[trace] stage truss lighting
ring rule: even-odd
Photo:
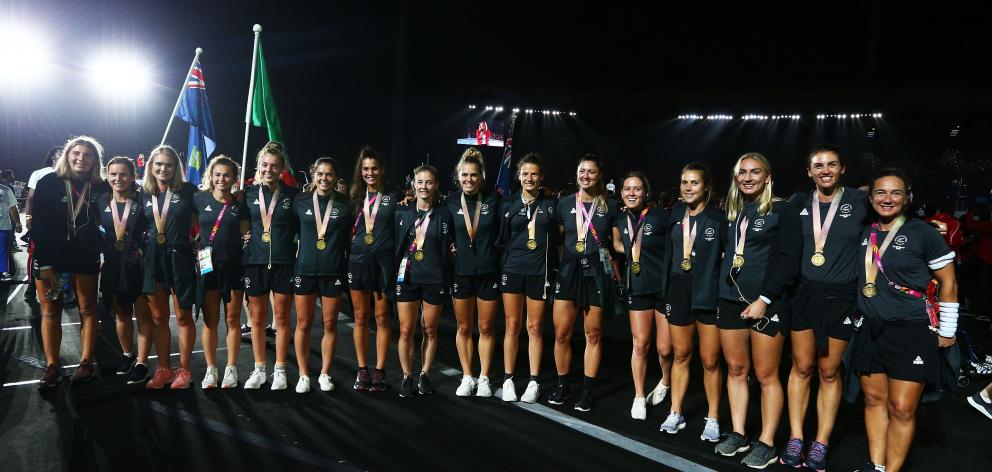
[[[151,68],[148,62],[133,52],[119,52],[106,52],[96,58],[92,63],[89,70],[90,81],[94,90],[108,98],[134,98],[139,97],[147,93],[152,85],[151,78]]]

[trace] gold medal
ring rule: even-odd
[[[166,244],[166,238],[165,234],[160,233],[156,236],[156,240],[157,244],[162,245]]]
[[[681,260],[680,266],[682,270],[687,272],[691,270],[692,266],[691,260],[689,258],[685,258]]]
[[[325,240],[322,238],[316,241],[316,248],[319,250],[323,250],[326,248],[326,244]]]
[[[863,288],[862,292],[865,297],[870,298],[877,296],[877,289],[874,283],[867,283]]]
[[[634,274],[639,274],[641,270],[641,264],[638,262],[633,262],[631,266],[631,269]]]
[[[372,245],[374,241],[374,237],[371,233],[367,233],[364,237],[363,240],[366,245]]]
[[[118,251],[122,251],[125,247],[125,242],[121,239],[119,239],[115,241],[115,247]]]
[[[825,258],[823,254],[819,252],[818,252],[811,256],[811,262],[813,265],[818,267],[824,265],[825,261]]]
[[[580,240],[575,243],[575,249],[577,253],[584,253],[586,248],[586,244],[585,241]]]
[[[422,250],[416,250],[414,254],[414,259],[417,261],[422,261],[425,257],[424,251]]]
[[[734,268],[740,268],[744,265],[745,261],[743,255],[739,254],[734,254],[732,264]]]
[[[266,232],[268,231],[262,233],[261,240],[266,243],[269,243],[271,240],[271,236],[270,232]]]
[[[534,239],[529,239],[527,242],[526,247],[530,250],[535,250],[537,247],[537,241]]]

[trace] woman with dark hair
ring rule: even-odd
[[[107,178],[111,191],[97,197],[104,239],[104,262],[101,268],[100,287],[105,307],[115,315],[116,332],[122,351],[122,359],[116,371],[117,375],[124,375],[128,384],[142,383],[150,377],[147,362],[151,347],[153,323],[150,315],[147,297],[141,293],[143,276],[142,260],[142,246],[147,225],[135,182],[135,166],[128,157],[115,157],[107,163]],[[137,357],[132,349],[134,334],[133,315],[138,319]]]
[[[789,308],[785,293],[798,273],[802,243],[799,210],[787,202],[773,197],[771,168],[767,158],[758,153],[746,153],[739,158],[734,166],[733,181],[728,196],[728,219],[731,223],[720,274],[720,287],[717,324],[720,330],[721,345],[728,368],[727,384],[733,429],[714,449],[721,455],[730,456],[751,449],[742,462],[751,468],[763,468],[777,460],[774,445],[775,433],[780,420],[784,398],[778,369],[789,320]],[[762,428],[758,441],[750,445],[744,435],[749,397],[748,376],[752,363],[761,389]]]
[[[189,388],[192,379],[189,368],[196,332],[192,311],[196,293],[196,271],[193,246],[189,233],[198,218],[193,201],[194,185],[185,182],[183,166],[175,150],[169,145],[161,145],[150,151],[148,168],[142,183],[142,201],[145,217],[150,222],[144,250],[143,293],[148,294],[155,328],[154,337],[158,365],[152,378],[145,386],[149,389],[162,389],[167,383],[172,390]],[[174,301],[179,337],[179,368],[174,371],[171,367],[170,297]]]
[[[297,322],[294,341],[300,377],[296,387],[297,394],[311,391],[308,364],[310,349],[310,332],[314,318],[316,300],[320,297],[323,334],[321,345],[321,366],[318,382],[321,391],[330,391],[336,388],[330,376],[330,369],[337,342],[337,318],[344,286],[345,254],[350,237],[351,203],[345,195],[337,193],[334,189],[337,179],[338,162],[329,157],[320,157],[311,166],[311,185],[294,199],[294,210],[300,229],[299,248],[294,279]]]
[[[564,235],[563,263],[556,282],[553,315],[555,331],[555,361],[558,374],[558,382],[548,401],[555,405],[562,405],[570,396],[568,377],[572,358],[571,338],[576,317],[581,313],[585,332],[584,374],[582,388],[573,408],[579,411],[589,411],[593,405],[593,385],[602,357],[601,341],[603,308],[608,300],[610,287],[609,278],[617,272],[611,253],[612,245],[610,228],[617,212],[617,202],[606,198],[602,177],[603,167],[597,156],[585,155],[580,159],[576,172],[578,192],[561,198],[556,212],[561,215],[559,229]]]
[[[690,377],[689,363],[694,349],[694,336],[698,331],[700,360],[703,367],[703,381],[707,404],[707,413],[700,440],[716,443],[720,438],[718,415],[722,383],[720,363],[720,338],[717,322],[718,279],[722,252],[727,234],[726,214],[709,205],[713,194],[712,180],[709,168],[701,163],[690,163],[684,167],[681,174],[679,193],[682,201],[673,207],[668,229],[670,272],[666,294],[666,309],[674,354],[671,379],[671,410],[659,429],[673,435],[686,426],[683,404]]]
[[[244,301],[243,236],[249,232],[249,211],[244,201],[235,197],[234,193],[238,191],[237,179],[240,174],[240,166],[225,155],[217,155],[211,159],[202,180],[199,191],[194,196],[194,203],[199,217],[197,299],[204,316],[201,339],[207,368],[201,385],[203,389],[217,388],[219,381],[221,388],[232,388],[238,385],[237,361],[241,342],[239,325]],[[222,303],[225,311],[227,361],[222,380],[216,366],[217,360],[218,328]]]
[[[463,374],[461,382],[456,391],[456,396],[470,396],[474,393],[480,397],[492,396],[489,373],[495,346],[492,325],[497,312],[499,295],[497,275],[498,271],[499,195],[494,192],[486,192],[485,168],[481,152],[474,148],[468,148],[463,154],[455,169],[455,182],[461,190],[448,194],[445,205],[452,216],[455,241],[454,272],[452,299],[457,324],[456,345]],[[474,316],[478,307],[480,374],[477,384],[472,375]]]
[[[781,464],[821,471],[826,469],[827,447],[841,399],[841,361],[853,331],[853,317],[857,300],[858,252],[861,235],[871,212],[867,194],[855,188],[844,187],[841,182],[846,169],[839,149],[831,145],[821,145],[809,152],[806,172],[816,186],[811,194],[798,194],[790,200],[801,212],[803,250],[801,259],[800,282],[793,305],[791,340],[793,364],[788,383],[790,438],[780,458]],[[818,373],[819,384],[816,402],[817,422],[816,438],[805,448],[803,431],[809,399],[811,378],[815,367]]]
[[[910,448],[915,430],[916,409],[926,383],[939,384],[943,360],[938,349],[954,345],[959,311],[954,263],[955,255],[941,235],[924,221],[903,216],[910,192],[908,179],[897,169],[882,170],[872,181],[869,194],[874,212],[874,222],[862,232],[859,256],[858,284],[861,288],[857,307],[863,317],[853,339],[853,369],[859,375],[865,399],[865,420],[870,460],[861,470],[901,471]],[[936,307],[927,297],[928,287],[935,278],[938,287]]]
[[[266,339],[265,328],[268,317],[271,295],[273,300],[274,326],[276,330],[276,359],[272,376],[271,390],[284,390],[288,387],[285,367],[291,335],[291,313],[293,298],[293,266],[296,258],[298,223],[292,208],[293,199],[297,193],[296,188],[285,186],[279,177],[287,166],[288,157],[281,143],[269,142],[257,154],[254,185],[246,190],[245,197],[250,215],[250,230],[248,243],[244,258],[244,284],[249,303],[254,368],[244,385],[244,389],[259,389],[266,381]]]
[[[392,289],[395,277],[394,250],[394,213],[398,202],[402,200],[401,194],[391,193],[387,186],[385,162],[373,148],[366,146],[360,150],[354,170],[350,193],[351,202],[355,206],[348,262],[348,281],[355,322],[353,337],[358,368],[353,388],[358,391],[383,392],[387,387],[385,380],[385,366],[390,344],[391,333],[390,318]],[[367,366],[367,347],[369,340],[369,320],[373,315],[376,326],[376,360],[374,372],[370,375]]]
[[[502,260],[502,274],[500,283],[506,324],[503,347],[505,376],[502,388],[502,400],[507,401],[517,401],[517,395],[513,378],[518,350],[518,342],[525,305],[527,310],[526,325],[528,337],[529,380],[520,400],[529,403],[535,403],[540,395],[539,376],[543,347],[543,329],[545,304],[548,296],[549,276],[552,268],[557,266],[557,253],[552,249],[560,243],[559,224],[556,213],[556,199],[543,194],[541,186],[544,174],[543,161],[539,155],[531,153],[524,156],[517,164],[517,177],[521,185],[519,192],[502,201],[500,231],[501,245],[504,249]]]
[[[662,230],[668,226],[669,212],[663,208],[655,208],[647,203],[651,195],[650,184],[643,172],[633,171],[625,174],[621,187],[621,202],[625,207],[619,213],[613,228],[613,244],[615,251],[626,255],[626,270],[621,276],[628,293],[628,308],[632,339],[631,367],[635,393],[630,415],[633,419],[646,420],[645,378],[647,367],[647,357],[653,324],[657,331],[655,345],[662,371],[662,378],[651,396],[659,396],[658,404],[663,399],[668,388],[665,383],[670,377],[672,347],[668,322],[665,316],[664,295],[668,272],[665,262],[667,246],[667,234]]]
[[[454,243],[452,215],[444,208],[436,205],[438,180],[436,170],[430,166],[420,166],[414,170],[415,205],[398,207],[395,217],[396,258],[399,262],[396,279],[396,295],[400,334],[397,346],[403,377],[399,395],[410,399],[414,393],[412,373],[413,340],[418,314],[422,313],[423,338],[421,347],[422,365],[417,384],[417,391],[423,396],[434,392],[428,376],[437,350],[437,324],[440,316],[446,289],[451,283],[451,253]]]
[[[68,283],[76,294],[81,324],[81,350],[80,361],[73,376],[73,382],[91,381],[96,373],[92,358],[98,330],[97,284],[103,240],[99,227],[100,216],[97,203],[97,196],[109,190],[101,175],[103,149],[95,139],[87,136],[80,136],[68,140],[53,172],[39,180],[35,193],[35,204],[46,210],[37,213],[32,231],[35,248],[34,256],[37,267],[35,286],[41,306],[41,328],[46,366],[39,385],[43,388],[53,388],[61,379],[61,371],[58,364],[62,334],[61,321],[63,305],[62,290],[66,281],[60,279],[59,274],[68,274]]]

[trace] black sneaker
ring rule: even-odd
[[[29,284],[24,293],[24,300],[29,303],[37,301],[36,291],[35,291],[33,283]]]
[[[372,376],[372,379],[369,390],[371,392],[382,392],[387,390],[388,386],[385,380],[385,371],[382,369],[375,369]]]
[[[972,406],[978,411],[990,419],[992,419],[992,402],[986,401],[981,395],[981,391],[967,398],[968,403]]]
[[[804,459],[803,452],[803,441],[798,438],[790,438],[779,460],[781,464],[795,468],[802,467]]]
[[[779,460],[774,449],[774,448],[760,441],[756,441],[753,445],[750,452],[742,459],[742,464],[743,464],[750,468],[759,469],[764,469],[769,465]]]
[[[266,336],[271,337],[275,337],[276,333],[276,329],[272,327],[272,325],[271,324],[267,324],[265,329],[266,335]]]
[[[874,463],[872,463],[869,459],[867,462],[853,472],[876,472],[877,470]]]
[[[570,387],[566,384],[562,383],[557,385],[552,392],[548,399],[548,403],[555,405],[561,405],[569,399],[570,395]]]
[[[241,324],[240,331],[241,329],[241,337],[244,339],[250,339],[251,333],[251,326],[247,324]]]
[[[115,373],[118,375],[126,375],[130,373],[136,361],[136,357],[132,354],[133,355],[122,355],[120,363],[118,368]]]
[[[403,398],[411,398],[414,396],[414,392],[413,381],[411,376],[404,376],[400,387],[399,396]]]
[[[724,456],[731,457],[741,452],[749,450],[751,446],[745,436],[735,432],[729,432],[715,447],[715,452]]]
[[[150,372],[148,368],[145,364],[137,363],[131,368],[129,375],[128,374],[126,383],[129,385],[143,383],[147,381],[150,377]]]
[[[574,408],[575,410],[585,412],[590,411],[593,406],[594,402],[592,396],[591,391],[583,389],[580,393],[575,403]]]
[[[96,375],[96,369],[92,361],[88,360],[83,360],[76,368],[72,377],[73,383],[83,383],[88,382],[94,379]]]
[[[424,395],[429,395],[433,393],[433,389],[429,377],[426,373],[422,372],[419,374],[418,385],[417,386],[419,394]]]
[[[359,391],[368,391],[370,387],[370,376],[367,368],[359,368],[356,377],[354,385],[354,390]]]
[[[48,364],[46,367],[40,380],[39,387],[43,389],[54,388],[62,379],[62,375],[60,367],[55,364]]]

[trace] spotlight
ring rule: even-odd
[[[96,90],[111,98],[133,98],[147,92],[150,85],[150,67],[146,61],[131,53],[117,51],[105,53],[97,58],[92,64],[89,71],[91,85]]]
[[[574,117],[575,115],[576,117],[576,112],[569,112],[569,115]]]
[[[503,107],[501,106],[499,106],[495,108],[495,111],[499,112],[503,111]]]
[[[485,109],[487,111],[492,111],[494,107],[490,106],[486,106]]]
[[[474,105],[469,105],[469,107],[467,108],[472,109],[476,109],[476,106]]]
[[[49,48],[43,39],[44,35],[35,33],[36,28],[25,25],[20,25],[5,21],[0,23],[0,63],[7,65],[0,77],[0,86],[9,86],[16,87],[34,85],[48,76],[49,62]]]
[[[525,113],[529,114],[533,113],[533,109],[527,109],[526,108]]]
[[[520,111],[520,109],[518,108],[513,108],[512,111],[514,113],[519,113]]]

